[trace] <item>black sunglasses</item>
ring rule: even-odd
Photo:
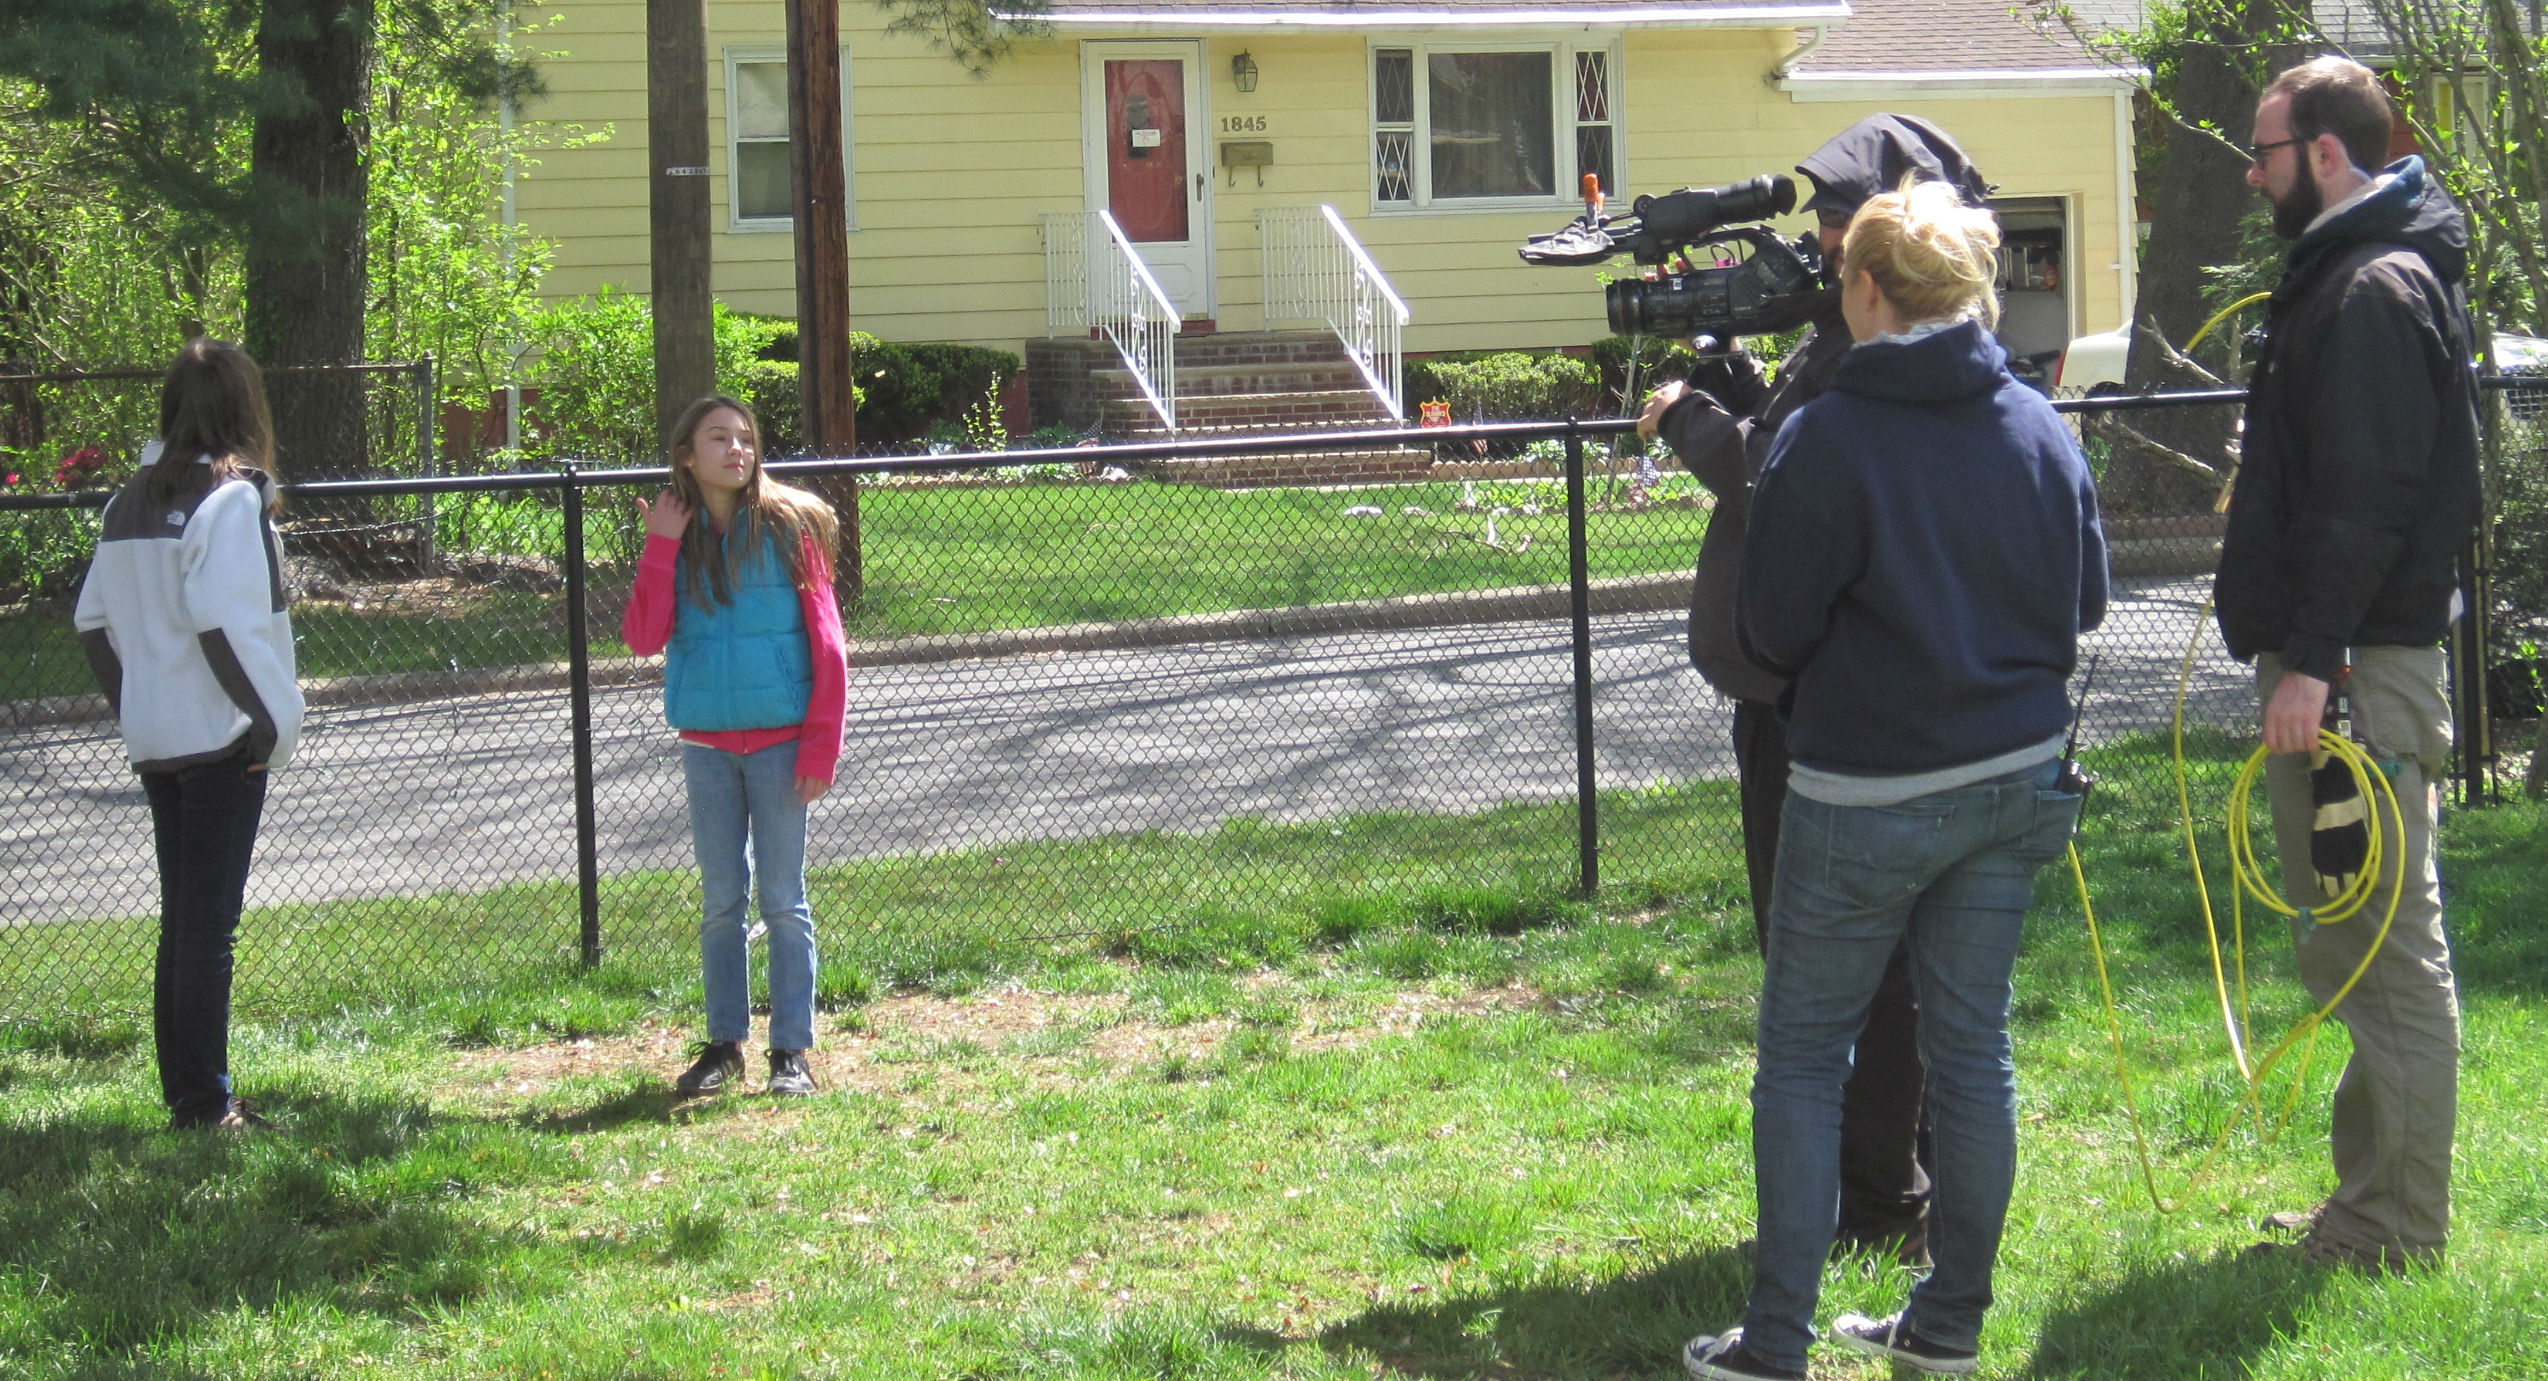
[[[2252,163],[2261,164],[2270,152],[2281,147],[2307,143],[2307,139],[2296,137],[2281,140],[2249,145],[2245,147]]]

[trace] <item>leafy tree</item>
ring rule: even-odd
[[[268,365],[351,363],[364,357],[368,295],[367,143],[379,13],[370,0],[14,0],[0,12],[0,75],[34,117],[35,157],[79,168],[151,227],[155,243],[174,262],[181,334],[209,323],[216,260],[235,251],[242,273],[240,335]],[[393,10],[445,85],[485,100],[529,80],[483,37],[499,0],[394,0]],[[273,380],[280,463],[293,476],[361,466],[360,384],[341,375],[317,382]],[[25,292],[0,297],[0,348],[17,349],[39,310]]]
[[[946,53],[971,74],[980,78],[1012,50],[1015,38],[1042,33],[1046,27],[1037,17],[1049,9],[1048,0],[1020,0],[995,6],[984,0],[876,0],[877,6],[889,16],[888,32],[918,36]]]

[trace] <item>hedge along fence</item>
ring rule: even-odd
[[[649,300],[606,287],[599,295],[550,308],[534,318],[524,386],[536,395],[526,418],[525,458],[653,459],[660,453],[660,439],[653,436],[653,324]],[[1014,353],[961,345],[896,343],[853,330],[850,339],[856,375],[856,423],[861,450],[931,440],[981,448],[980,443],[1004,436],[997,395],[1022,366]],[[718,389],[748,403],[762,421],[764,451],[776,457],[804,450],[796,327],[792,320],[733,312],[720,303],[714,311],[714,354]]]
[[[1696,358],[1686,340],[1655,336],[1611,336],[1596,342],[1579,355],[1560,351],[1457,352],[1412,359],[1405,366],[1409,403],[1446,402],[1456,422],[1529,420],[1569,416],[1631,416],[1658,382],[1687,375]],[[1803,332],[1746,339],[1746,351],[1772,369]]]

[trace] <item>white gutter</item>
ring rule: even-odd
[[[1480,12],[1408,7],[1306,12],[1265,11],[1234,7],[1158,10],[1130,7],[1094,12],[1053,13],[994,10],[993,15],[1004,22],[1067,28],[1282,31],[1296,29],[1450,28],[1455,29],[1765,27],[1807,21],[1847,19],[1851,11],[1845,0],[1799,0],[1783,3],[1766,4],[1609,7],[1586,6]]]
[[[1798,72],[1773,79],[1773,84],[1798,102],[1912,98],[1975,98],[2102,94],[2132,87],[2147,74],[2137,69],[2091,66],[2066,68],[1905,71],[1848,71]]]
[[[1774,64],[1771,74],[1773,80],[1782,81],[1791,77],[1799,64],[1823,45],[1828,39],[1830,28],[1828,24],[1814,25],[1810,37]]]
[[[2127,326],[2136,314],[2138,229],[2134,195],[2136,167],[2132,121],[2131,92],[2119,90],[2113,94],[2114,109],[2118,248],[2118,268],[2123,320]]]

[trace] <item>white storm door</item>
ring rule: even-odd
[[[1210,153],[1201,76],[1202,44],[1195,41],[1083,43],[1085,166],[1089,207],[1109,210],[1181,316],[1192,318],[1213,315],[1214,283],[1211,259]]]

